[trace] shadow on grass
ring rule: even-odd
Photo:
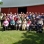
[[[3,27],[0,27],[0,31],[9,31],[16,30],[14,29],[9,28],[6,30],[4,30]]]
[[[4,28],[0,27],[0,31],[3,31],[3,29]]]
[[[37,33],[31,32],[27,32],[22,34],[25,35],[20,38],[24,38],[24,39],[15,43],[12,44],[44,44],[44,33]]]

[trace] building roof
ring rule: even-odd
[[[26,6],[30,6],[35,5],[44,4],[44,0],[2,0],[3,4],[1,5],[0,3],[0,7],[19,7]]]

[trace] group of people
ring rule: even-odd
[[[3,28],[5,30],[10,29],[8,28],[19,30],[27,30],[27,31],[31,30],[35,30],[37,32],[41,31],[42,32],[43,31],[44,19],[44,13],[40,13],[42,14],[35,12],[36,13],[32,12],[26,12],[26,14],[22,12],[20,14],[16,13],[12,14],[14,13],[11,12],[7,14],[5,13],[1,13],[0,17],[1,21],[1,25]]]

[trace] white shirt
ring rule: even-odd
[[[38,23],[39,24],[43,25],[43,20],[39,20]]]

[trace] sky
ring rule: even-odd
[[[1,3],[2,0],[0,0]]]

